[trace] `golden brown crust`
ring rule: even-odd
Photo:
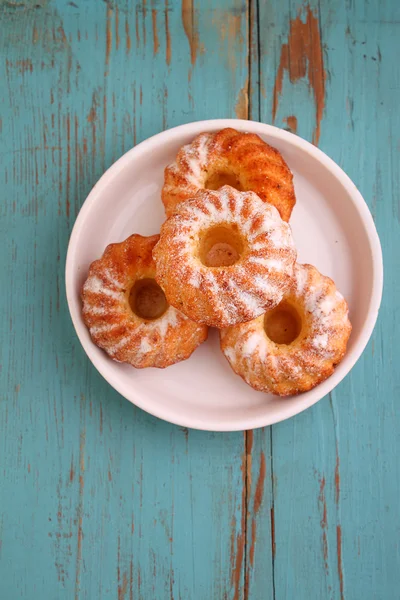
[[[316,268],[310,265],[296,265],[295,278],[291,289],[284,297],[284,301],[294,308],[300,316],[302,322],[300,334],[289,345],[274,343],[266,334],[264,324],[264,315],[252,321],[221,331],[221,348],[234,371],[256,390],[286,396],[308,391],[329,377],[345,355],[348,341],[351,331],[351,324],[348,317],[348,306],[331,279],[320,274]]]
[[[170,305],[165,313],[157,319],[144,319],[136,315],[132,310],[129,303],[129,294],[136,280],[147,278],[155,279],[155,267],[152,255],[152,251],[160,236],[145,237],[133,235],[123,242],[109,245],[100,259],[93,262],[90,267],[88,277],[82,289],[83,317],[94,343],[103,349],[115,360],[128,363],[137,368],[152,367],[164,368],[189,357],[198,345],[207,338],[207,328],[192,321]]]
[[[159,243],[155,247],[153,254],[157,268],[157,280],[164,290],[169,303],[197,322],[220,328],[252,319],[278,304],[291,282],[296,256],[296,252],[289,225],[282,221],[277,210],[269,204],[264,204],[254,192],[239,192],[228,185],[216,191],[200,190],[194,199],[184,203],[162,226]],[[224,227],[229,231],[236,232],[242,251],[237,262],[228,266],[207,266],[202,260],[200,254],[202,243],[208,232]]]
[[[277,208],[283,220],[288,221],[296,201],[293,183],[293,175],[279,151],[265,142],[256,134],[239,132],[231,128],[227,128],[220,131],[201,134],[190,144],[181,148],[174,163],[166,168],[162,198],[167,215],[171,215],[177,205],[193,197],[199,189],[207,188],[207,180],[216,173],[222,172],[236,179],[241,191],[254,191],[263,201],[271,204]]]

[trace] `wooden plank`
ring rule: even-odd
[[[2,295],[0,424],[2,428],[0,506],[0,591],[2,597],[235,598],[391,598],[397,596],[399,517],[397,509],[400,477],[398,464],[399,426],[395,403],[400,388],[394,347],[398,338],[399,246],[398,174],[397,170],[399,66],[392,58],[398,37],[399,7],[394,1],[341,3],[324,1],[304,6],[299,3],[251,2],[250,11],[241,3],[142,2],[70,3],[25,0],[21,3],[0,2],[2,88],[0,124],[2,201],[0,226],[4,249],[0,260],[7,293]],[[69,232],[80,205],[102,171],[134,143],[163,128],[195,119],[228,115],[246,117],[249,103],[251,117],[286,127],[317,143],[341,164],[359,186],[373,212],[382,239],[386,268],[386,294],[374,338],[359,364],[333,395],[296,419],[253,434],[216,435],[184,431],[152,419],[113,393],[88,363],[73,334],[64,299],[62,270]]]
[[[245,598],[275,598],[274,575],[275,544],[274,533],[273,467],[271,449],[271,428],[246,432],[246,481],[247,485],[246,542]],[[249,93],[249,119],[260,121],[261,99],[260,72],[260,30],[259,26],[260,10],[258,2],[252,2],[250,8],[250,21],[249,38],[250,42],[249,61],[250,80]]]
[[[190,432],[161,422],[141,412],[114,393],[89,364],[73,332],[64,297],[63,270],[69,234],[79,208],[101,172],[132,145],[168,126],[203,118],[247,115],[248,63],[248,7],[243,1],[163,2],[68,2],[39,0],[14,3],[2,0],[0,6],[1,90],[1,235],[5,242],[1,260],[6,293],[1,295],[1,452],[0,521],[1,597],[45,598],[243,598],[245,593],[246,551],[246,458],[244,436],[240,433],[224,435]]]
[[[273,481],[273,499],[268,494],[260,506],[267,520],[271,500],[274,508],[274,590],[276,598],[393,598],[398,596],[399,540],[400,521],[398,507],[400,473],[398,463],[400,422],[394,401],[399,397],[400,381],[396,361],[395,341],[399,335],[398,303],[400,274],[398,184],[399,95],[400,68],[392,56],[399,33],[399,3],[388,0],[378,3],[361,1],[349,2],[277,2],[271,0],[260,3],[259,23],[261,56],[261,90],[260,119],[291,130],[316,143],[344,168],[359,187],[371,209],[381,236],[386,270],[385,294],[379,320],[373,338],[355,369],[330,396],[302,415],[272,428],[271,464]],[[262,588],[258,586],[263,568],[269,569],[269,555],[256,545],[252,574],[254,597],[261,597]],[[269,446],[270,430],[254,432],[253,453],[259,457]]]

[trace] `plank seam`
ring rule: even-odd
[[[272,584],[273,600],[275,600],[276,596],[275,581],[275,550],[276,546],[275,535],[275,500],[274,477],[273,447],[273,425],[270,428],[270,462],[271,484],[271,549],[272,571]]]
[[[257,59],[258,89],[258,120],[261,121],[261,49],[260,26],[260,0],[255,0],[257,8],[256,19],[256,32],[257,54]]]

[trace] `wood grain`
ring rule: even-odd
[[[0,211],[2,306],[0,360],[0,598],[64,598],[173,599],[396,599],[399,567],[400,425],[396,403],[400,389],[398,357],[400,277],[398,175],[400,67],[394,56],[398,47],[400,8],[394,0],[313,1],[278,0],[135,1],[0,0],[0,152],[2,157]],[[189,121],[227,116],[274,122],[318,144],[347,171],[366,197],[381,235],[386,269],[385,295],[379,321],[372,340],[355,369],[330,396],[292,420],[255,432],[220,434],[191,431],[158,421],[129,404],[108,386],[89,363],[74,334],[66,307],[63,270],[70,229],[86,196],[103,171],[134,144],[163,129]]]
[[[394,398],[398,396],[399,376],[392,361],[395,354],[393,343],[399,332],[396,320],[399,272],[399,216],[396,196],[398,169],[394,166],[398,155],[399,115],[395,108],[399,92],[399,68],[391,58],[398,26],[399,6],[392,2],[312,2],[308,4],[269,1],[260,5],[259,23],[260,43],[261,102],[259,118],[294,131],[317,144],[343,167],[358,186],[371,209],[382,241],[386,274],[385,292],[379,320],[372,339],[363,356],[352,372],[330,396],[296,418],[272,427],[271,464],[273,483],[274,544],[274,586],[276,598],[391,598],[397,596],[399,556],[397,546],[400,523],[397,509],[400,471],[395,457],[399,450],[399,419],[393,407]],[[259,456],[270,438],[269,430],[254,433],[253,452]]]
[[[90,366],[73,332],[64,298],[63,269],[69,234],[79,207],[103,170],[134,144],[164,128],[208,116],[235,115],[236,103],[247,78],[246,13],[230,2],[194,4],[106,2],[71,3],[53,2],[17,5],[1,3],[2,99],[2,239],[6,240],[1,260],[8,294],[2,295],[2,346],[1,459],[3,480],[0,493],[1,519],[1,598],[96,598],[242,598],[244,577],[243,470],[244,439],[242,434],[221,435],[190,432],[151,418],[118,396]],[[237,48],[229,30],[221,40],[220,26],[234,21],[234,34],[243,40]],[[204,99],[204,81],[210,78],[210,94]]]

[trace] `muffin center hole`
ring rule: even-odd
[[[292,343],[299,335],[301,331],[302,325],[301,319],[299,314],[295,308],[287,302],[283,301],[274,309],[266,313],[264,319],[264,329],[269,339],[274,343],[288,345]]]
[[[159,318],[165,313],[168,308],[168,304],[164,292],[154,279],[148,278],[137,280],[130,291],[129,302],[131,308],[134,314],[143,319],[152,320]]]
[[[208,267],[222,267],[234,265],[240,258],[243,252],[243,243],[241,238],[237,232],[227,226],[218,226],[212,228],[205,232],[200,242],[199,254],[201,262]]]
[[[240,191],[244,191],[239,179],[235,174],[229,171],[222,171],[216,171],[210,174],[207,179],[205,183],[205,188],[212,190],[217,190],[224,186],[224,185],[228,185]]]

